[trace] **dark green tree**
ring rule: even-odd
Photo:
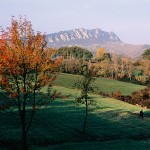
[[[93,54],[89,51],[88,50],[81,47],[75,46],[71,47],[62,47],[58,49],[58,55],[64,55],[64,58],[67,59],[73,59],[71,58],[76,59],[80,59],[81,58],[85,60],[90,60],[93,56]]]
[[[150,60],[150,48],[148,49],[146,49],[143,53],[142,55],[143,59],[147,59]]]
[[[90,91],[93,91],[93,88],[91,84],[94,80],[95,81],[96,78],[92,76],[95,74],[95,73],[93,69],[94,68],[89,68],[88,65],[85,65],[83,69],[83,78],[77,83],[76,84],[77,88],[80,89],[81,89],[81,96],[77,98],[76,99],[77,102],[80,103],[85,104],[85,117],[83,127],[83,133],[85,133],[86,126],[88,113],[88,104],[90,103],[89,99],[90,100],[88,95]]]

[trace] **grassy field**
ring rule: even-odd
[[[109,94],[113,92],[122,91],[120,92],[124,95],[130,95],[132,92],[137,91],[138,91],[144,88],[144,86],[134,84],[125,82],[118,81],[110,79],[104,78],[97,78],[93,84],[93,87],[95,87],[95,91],[100,92],[109,93]],[[83,77],[79,75],[65,74],[59,74],[56,79],[55,83],[57,86],[61,86],[69,88],[75,88],[74,86],[76,82],[77,82]]]
[[[84,105],[76,105],[75,98],[80,95],[80,91],[58,86],[56,86],[53,88],[60,92],[64,95],[70,95],[70,97],[66,99],[58,99],[54,101],[47,107],[40,108],[36,113],[34,120],[28,135],[28,145],[31,150],[50,150],[48,149],[57,150],[66,149],[75,150],[85,150],[83,149],[92,150],[98,150],[96,149],[108,150],[112,149],[117,150],[144,150],[149,149],[150,145],[150,112],[146,109],[144,109],[145,118],[143,120],[138,118],[138,114],[141,109],[140,107],[131,105],[114,99],[101,97],[95,94],[91,94],[89,98],[96,100],[98,106],[89,106],[88,120],[87,123],[86,133],[84,136],[82,133],[82,129],[84,118],[85,112]],[[18,116],[4,112],[1,112],[0,115],[1,120],[0,125],[0,149],[18,149],[21,147],[20,143],[21,135],[20,122]]]

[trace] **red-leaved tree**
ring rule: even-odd
[[[50,49],[46,45],[45,35],[39,32],[35,33],[32,28],[32,24],[25,18],[25,19],[20,18],[19,21],[12,18],[11,25],[6,31],[2,29],[1,31],[0,50],[0,82],[1,92],[6,92],[9,98],[5,99],[8,103],[9,101],[9,105],[4,105],[0,107],[5,109],[5,106],[13,107],[17,107],[20,116],[22,131],[23,149],[27,149],[26,143],[26,136],[31,125],[35,112],[38,108],[40,104],[40,106],[50,101],[46,100],[50,98],[50,88],[51,84],[55,79],[55,72],[62,60],[62,58],[54,58],[55,53],[56,55],[56,50]],[[45,85],[48,89],[48,92],[47,96],[43,95],[41,90]],[[27,117],[27,112],[31,110],[31,115]]]

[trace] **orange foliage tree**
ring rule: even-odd
[[[101,59],[99,58],[103,57],[106,52],[105,48],[98,48],[96,52],[96,56],[94,57],[97,59]]]
[[[46,47],[45,35],[40,33],[41,32],[34,33],[31,22],[26,19],[20,18],[18,21],[12,18],[11,27],[6,30],[1,29],[0,52],[0,83],[2,91],[7,92],[8,98],[12,105],[13,107],[17,106],[21,121],[22,133],[23,148],[26,149],[26,136],[31,125],[35,112],[39,105],[45,104],[46,100],[50,98],[50,88],[51,84],[55,79],[55,73],[57,68],[61,62],[63,58],[54,58],[55,53],[56,55],[56,50],[51,49]],[[48,95],[43,95],[41,89],[44,86],[48,87]],[[27,112],[31,110],[30,117],[27,117]],[[27,105],[29,108],[31,109],[27,109]]]

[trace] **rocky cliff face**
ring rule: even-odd
[[[150,45],[135,45],[123,43],[115,33],[111,32],[102,31],[100,28],[88,30],[83,28],[78,28],[80,29],[76,29],[67,31],[63,31],[56,33],[52,34],[48,34],[47,37],[48,46],[50,47],[54,47],[58,48],[64,46],[80,46],[86,48],[92,52],[94,54],[99,47],[102,47],[106,49],[106,51],[110,52],[111,53],[116,52],[123,55],[126,55],[132,58],[136,58],[140,56],[143,52],[145,49],[150,48]]]
[[[57,47],[69,45],[78,45],[82,44],[84,45],[95,44],[107,42],[121,42],[117,35],[116,34],[112,32],[108,32],[102,31],[102,30],[98,28],[99,29],[93,29],[89,30],[82,28],[78,29],[76,29],[67,31],[63,31],[56,33],[52,34],[48,34],[47,37],[48,45],[53,47],[53,46]]]

